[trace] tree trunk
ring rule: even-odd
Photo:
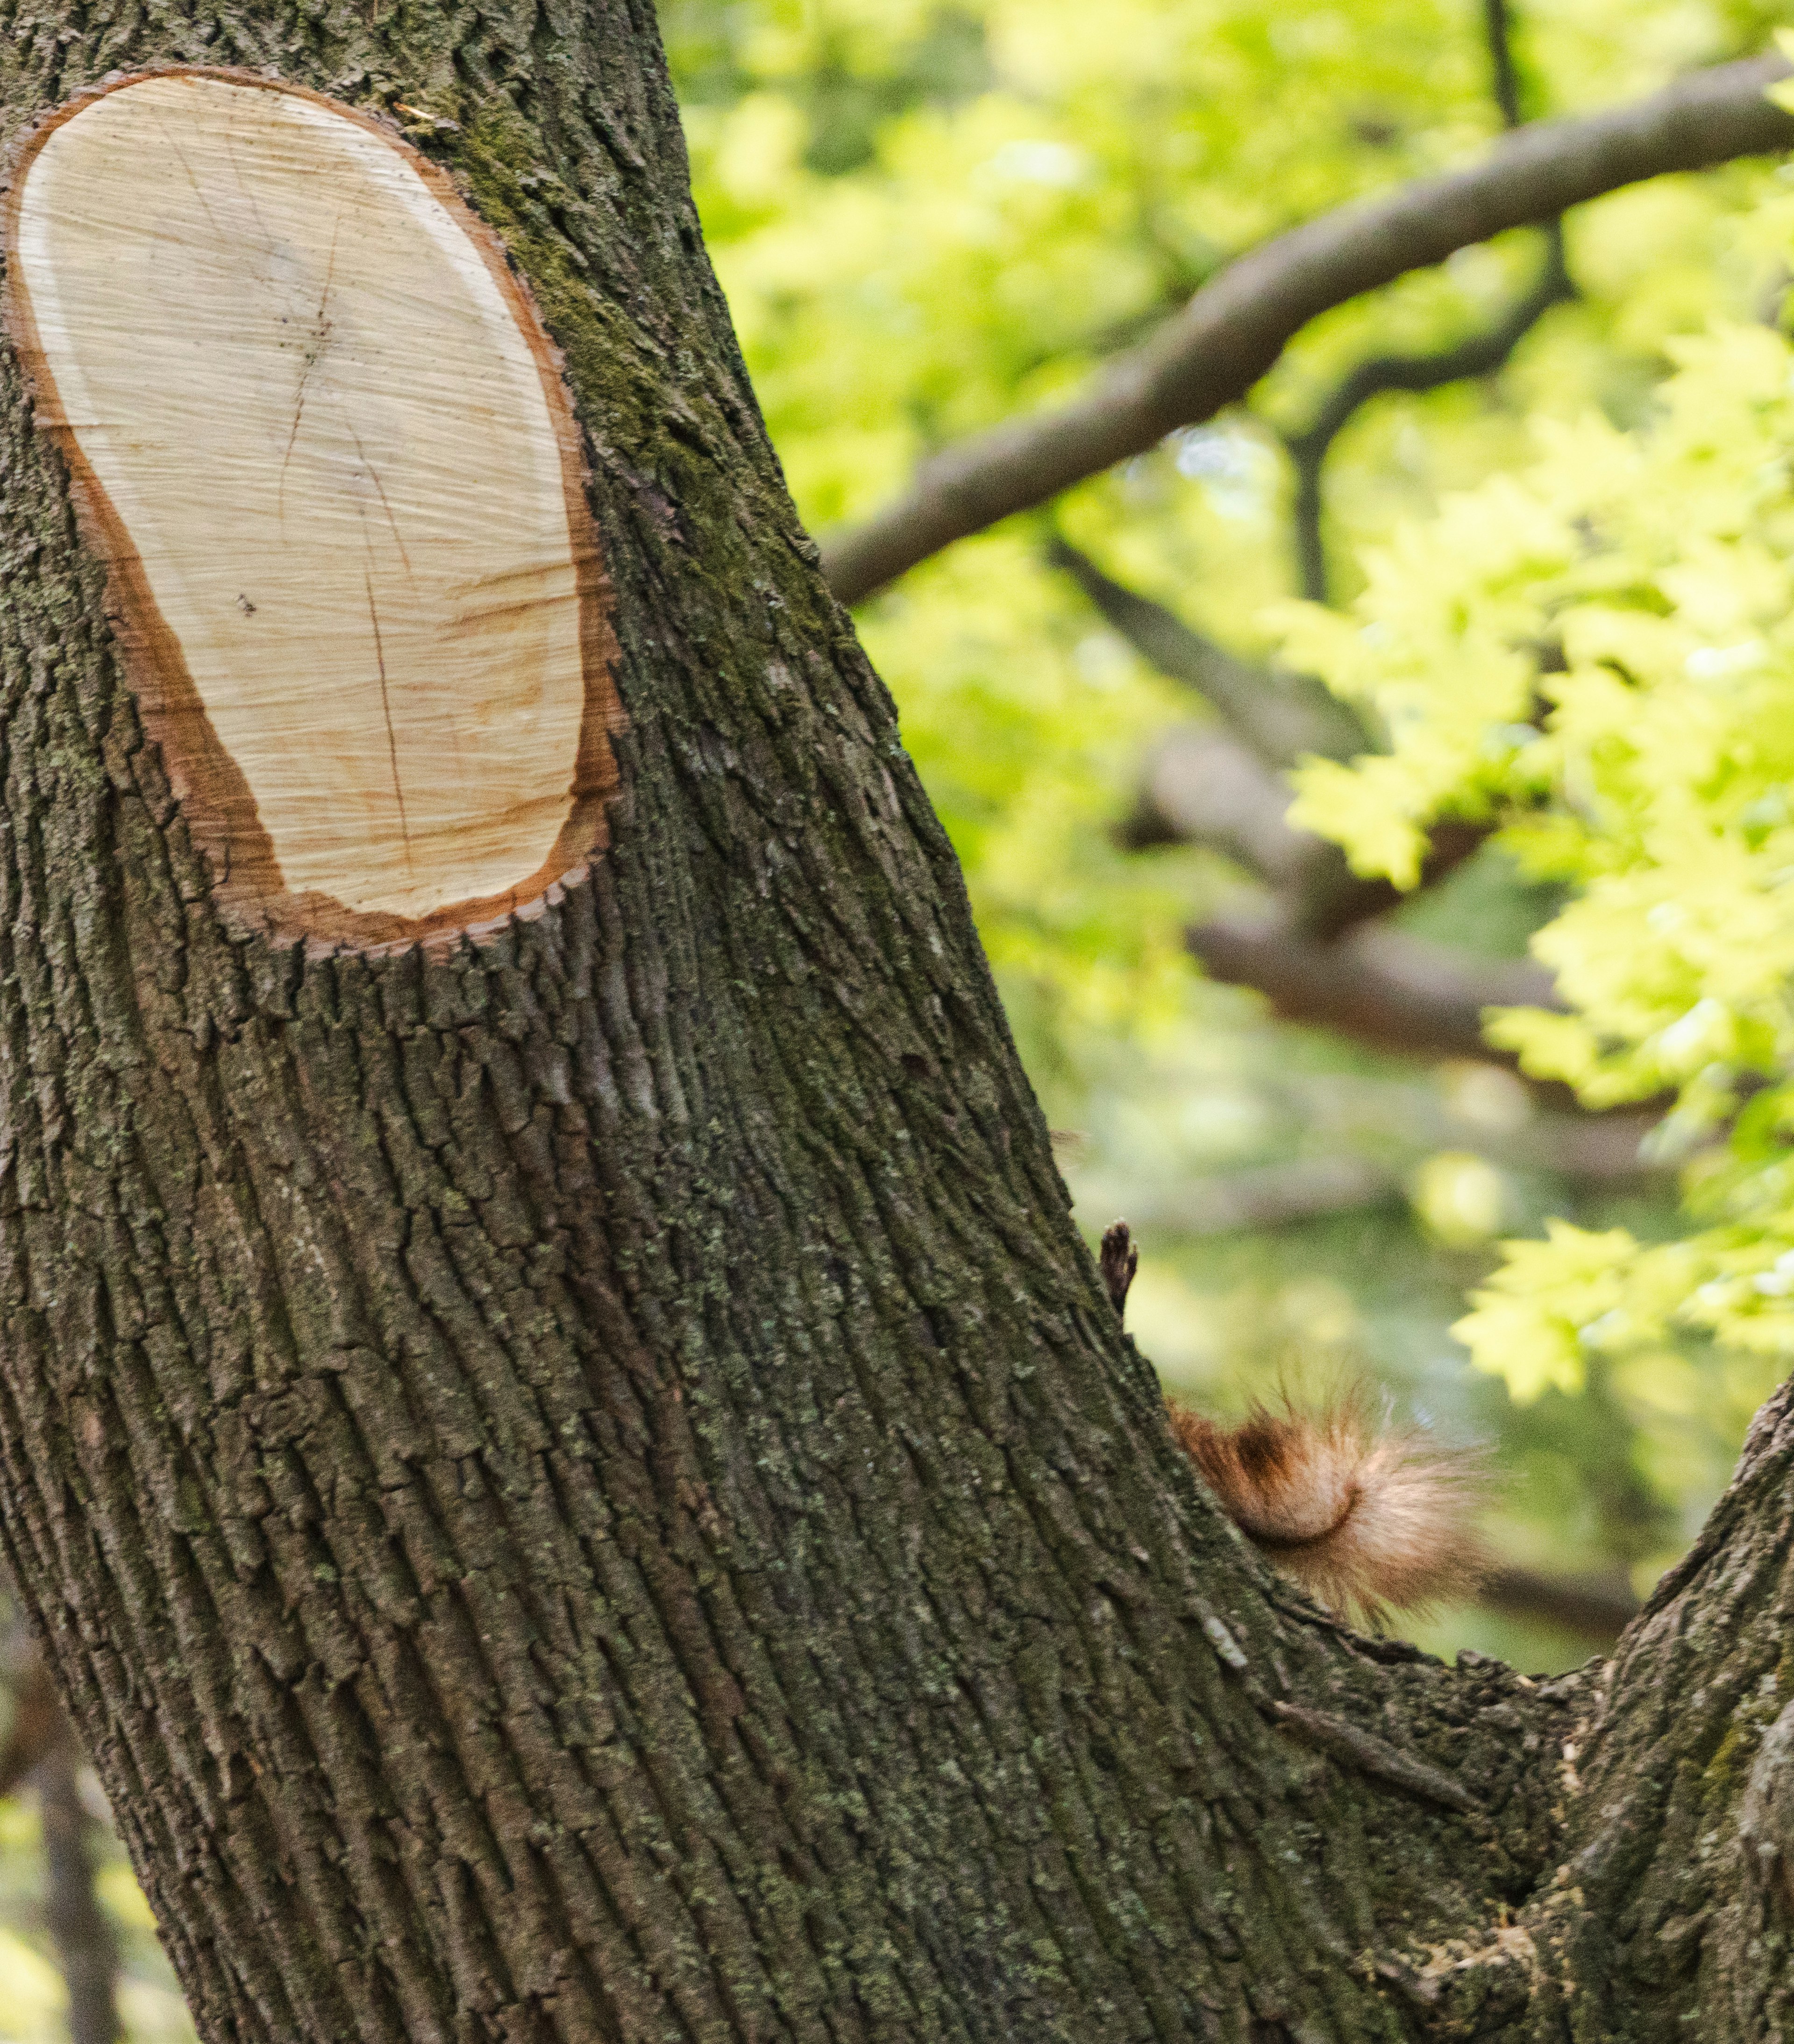
[[[0,1508],[10,1562],[90,1750],[207,2044],[755,2039],[1739,2038],[1793,2033],[1794,1714],[1786,1523],[1794,1412],[1774,1401],[1707,1539],[1606,1664],[1552,1684],[1355,1636],[1268,1573],[1202,1493],[1080,1241],[975,937],[954,862],[783,490],[702,252],[647,0],[472,12],[440,3],[197,7],[0,0],[0,106],[9,138],[109,74],[179,63],[250,68],[404,121],[510,249],[566,363],[606,570],[621,728],[607,851],[475,939],[402,948],[248,928],[145,734],[115,583],[78,520],[61,444],[34,428],[18,358],[0,363]]]

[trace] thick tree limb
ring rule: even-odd
[[[1396,929],[1378,926],[1361,927],[1330,943],[1318,940],[1292,927],[1286,916],[1274,912],[1216,917],[1188,932],[1188,947],[1214,979],[1255,988],[1267,995],[1275,1012],[1287,1020],[1331,1028],[1392,1050],[1488,1061],[1495,1055],[1482,1035],[1481,1016],[1488,1007],[1515,1005],[1557,1007],[1562,1005],[1548,974],[1530,961],[1488,960],[1446,949]]]
[[[1324,941],[1395,908],[1405,897],[1386,880],[1357,876],[1338,844],[1288,823],[1289,790],[1283,779],[1225,736],[1198,728],[1172,730],[1149,754],[1134,810],[1116,830],[1122,847],[1137,851],[1171,843],[1203,843],[1226,853],[1279,892],[1281,909],[1294,930]],[[1473,853],[1488,834],[1480,825],[1447,820],[1436,828],[1420,884],[1434,885]]]
[[[1794,140],[1794,119],[1765,100],[1765,87],[1789,72],[1784,59],[1771,55],[1692,74],[1643,100],[1592,116],[1534,125],[1501,140],[1481,163],[1314,219],[1241,257],[1207,284],[1147,343],[1111,365],[1088,397],[1055,412],[1010,421],[937,456],[924,467],[909,494],[828,550],[826,571],[839,598],[857,603],[949,544],[1036,504],[1237,401],[1266,372],[1296,332],[1318,313],[1513,227],[1539,223],[1627,183],[1784,148]]]
[[[1657,1983],[1669,1983],[1682,2008],[1681,2028],[1727,2038],[1785,2038],[1794,2019],[1794,1977],[1786,1964],[1787,1937],[1794,1923],[1794,1827],[1788,1823],[1788,1788],[1794,1708],[1786,1703],[1785,1637],[1791,1593],[1787,1504],[1794,1475],[1794,1386],[1784,1385],[1756,1416],[1732,1483],[1690,1554],[1662,1580],[1602,1671],[1583,1729],[1563,1750],[1567,1823],[1556,1876],[1518,1919],[1530,1940],[1534,1967],[1574,1984],[1577,2014],[1590,2035],[1622,2035]],[[1594,1934],[1561,1909],[1555,1892],[1573,1882],[1581,1908],[1598,1913],[1631,1903],[1640,1936]]]
[[[1526,1622],[1542,1621],[1591,1638],[1608,1642],[1616,1639],[1639,1612],[1640,1601],[1622,1580],[1590,1577],[1557,1577],[1513,1566],[1494,1569],[1478,1587],[1478,1602],[1503,1615]]]

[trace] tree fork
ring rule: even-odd
[[[1794,1428],[1773,1404],[1707,1542],[1602,1669],[1550,1685],[1352,1635],[1268,1573],[1201,1493],[1076,1232],[941,833],[782,486],[698,238],[676,121],[645,3],[544,11],[87,6],[58,20],[0,1],[0,110],[17,171],[37,125],[114,75],[198,65],[297,84],[375,124],[391,110],[516,264],[564,367],[610,593],[615,781],[605,849],[471,932],[437,924],[414,943],[256,915],[150,728],[115,556],[94,547],[54,411],[36,421],[19,354],[0,357],[0,1527],[13,1574],[105,1785],[207,2044],[788,2038],[1323,2039],[1736,2034],[1736,2011],[1780,2012],[1781,1636],[1792,1597],[1780,1546]]]

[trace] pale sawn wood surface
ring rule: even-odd
[[[429,183],[418,159],[365,122],[305,94],[182,71],[130,80],[56,121],[29,156],[13,204],[14,279],[36,346],[39,405],[67,434],[134,600],[137,682],[185,800],[224,814],[207,837],[220,867],[264,867],[259,888],[368,916],[414,920],[541,891],[573,806],[591,635],[582,614],[582,512],[546,344],[467,214]]]

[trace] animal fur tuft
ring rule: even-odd
[[[1230,1516],[1266,1555],[1328,1608],[1380,1625],[1392,1608],[1413,1610],[1467,1592],[1487,1566],[1470,1523],[1482,1485],[1480,1465],[1473,1454],[1438,1447],[1416,1431],[1379,1432],[1366,1419],[1361,1400],[1353,1396],[1315,1414],[1300,1412],[1286,1400],[1279,1412],[1257,1404],[1241,1426],[1227,1428],[1174,1401],[1168,1401],[1172,1429]]]

